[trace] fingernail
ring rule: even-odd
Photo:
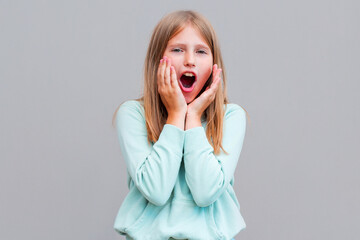
[[[163,59],[161,59],[160,62],[161,64],[163,61]]]

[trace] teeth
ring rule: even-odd
[[[196,76],[192,73],[184,73],[185,76],[189,77],[193,77]]]

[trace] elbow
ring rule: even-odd
[[[210,201],[206,199],[194,199],[195,202],[198,207],[207,207],[213,203],[215,201]]]
[[[154,205],[159,206],[164,206],[168,201],[171,195],[171,191],[161,191],[160,188],[156,189],[152,188],[153,189],[143,188],[139,188],[138,186],[138,188],[141,193],[148,201]]]
[[[193,194],[193,199],[197,206],[202,207],[207,207],[216,201],[216,196],[208,194],[202,193],[204,194]]]
[[[226,188],[225,182],[221,181],[220,183],[211,185],[205,186],[202,184],[201,186],[199,185],[195,187],[194,186],[193,184],[191,188],[190,188],[194,201],[198,207],[207,207],[215,202],[222,194]]]
[[[171,195],[172,191],[172,185],[167,184],[163,184],[160,180],[160,184],[152,178],[149,177],[145,178],[141,175],[140,176],[135,183],[136,186],[143,196],[145,198],[151,203],[157,206],[164,206],[168,201]]]
[[[159,206],[160,206],[160,207],[165,205],[168,201],[170,197],[171,196],[165,196],[165,194],[159,194],[156,196],[150,196],[146,197],[148,201],[154,205]]]

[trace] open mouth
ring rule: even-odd
[[[194,83],[196,82],[196,78],[195,74],[188,72],[187,72],[182,75],[181,74],[180,80],[180,84],[183,90],[183,91],[187,92],[192,91],[194,87]]]

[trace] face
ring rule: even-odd
[[[213,57],[210,49],[205,40],[198,31],[190,25],[187,25],[184,29],[172,38],[169,41],[165,50],[163,57],[165,56],[171,59],[171,64],[175,69],[178,82],[187,103],[192,102],[198,94],[210,76],[212,71],[213,61]]]

